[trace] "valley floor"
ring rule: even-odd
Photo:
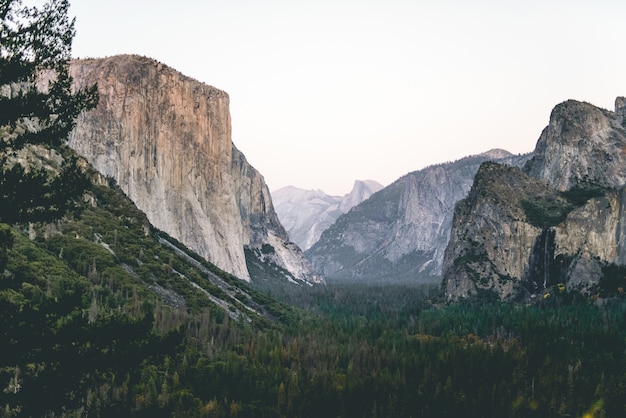
[[[626,299],[619,293],[594,301],[563,290],[532,305],[514,305],[488,300],[449,304],[442,303],[438,286],[372,285],[284,286],[263,294],[224,275],[224,290],[205,282],[205,289],[233,304],[224,311],[187,283],[189,277],[202,284],[200,273],[194,273],[184,259],[140,232],[142,223],[129,221],[127,210],[118,218],[127,223],[111,228],[113,220],[102,222],[102,235],[86,228],[83,232],[30,240],[25,229],[12,228],[14,239],[5,275],[0,277],[0,324],[5,336],[0,343],[1,360],[0,369],[0,416],[110,416],[159,417],[188,416],[227,417],[556,417],[576,416],[619,417],[626,415]],[[158,297],[139,279],[144,272],[153,285],[184,295],[181,307]],[[100,213],[85,211],[94,226]],[[266,314],[257,317],[237,301]],[[231,315],[237,308],[249,316]],[[84,228],[70,223],[66,228]]]

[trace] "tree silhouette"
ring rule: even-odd
[[[67,382],[60,380],[64,373],[74,382],[81,382],[74,375],[84,376],[84,367],[73,374],[66,374],[79,356],[65,349],[67,345],[62,333],[83,320],[80,314],[82,291],[62,292],[52,297],[41,288],[40,278],[5,276],[5,269],[14,240],[9,224],[36,221],[49,221],[60,217],[73,207],[88,185],[88,181],[74,158],[63,158],[63,147],[79,113],[97,103],[97,86],[73,92],[69,68],[72,41],[74,34],[74,20],[68,17],[69,2],[65,0],[50,0],[40,7],[27,7],[19,0],[0,0],[0,328],[4,337],[0,351],[0,374],[12,373],[9,383],[0,394],[3,398],[4,415],[24,414],[30,416],[41,416],[33,403],[21,400],[34,389],[39,393],[53,393],[52,389],[38,390],[36,385],[54,381],[48,388],[68,389]],[[54,149],[63,162],[47,162],[39,157],[29,159],[29,155],[44,155]],[[72,401],[66,396],[57,396],[59,410]],[[54,354],[75,355],[69,359],[55,359]],[[29,370],[32,364],[38,364],[41,370]],[[54,378],[45,380],[46,372]]]
[[[97,86],[73,92],[68,68],[71,51],[71,43],[75,33],[74,20],[68,17],[69,2],[65,0],[50,0],[39,8],[23,6],[21,0],[0,0],[0,222],[6,223],[50,220],[60,216],[71,207],[70,200],[82,194],[87,183],[80,179],[82,172],[74,159],[68,159],[59,167],[32,167],[22,163],[25,158],[18,158],[18,153],[28,145],[37,145],[49,148],[59,148],[64,144],[75,123],[75,119],[82,110],[96,106],[97,100]]]

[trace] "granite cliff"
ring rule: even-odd
[[[623,98],[617,98],[615,112],[599,108],[588,103],[569,100],[558,105],[552,111],[548,125],[543,131],[538,141],[532,158],[525,167],[525,171],[532,176],[543,180],[560,191],[568,190],[582,181],[590,181],[603,187],[618,188],[626,184],[626,136],[623,124],[626,111]]]
[[[377,191],[384,187],[373,180],[356,180],[350,193],[343,196],[331,196],[320,190],[306,190],[288,186],[272,192],[272,197],[276,211],[281,222],[288,232],[290,239],[306,252],[319,238],[322,232],[328,228],[342,214],[347,213],[350,209],[368,198]]]
[[[81,114],[68,143],[106,177],[112,178],[154,225],[180,241],[212,263],[244,280],[250,280],[245,249],[291,272],[288,279],[307,282],[321,281],[296,245],[289,243],[287,234],[274,211],[270,194],[262,176],[247,162],[244,156],[232,143],[228,95],[222,91],[189,78],[162,64],[144,57],[126,55],[100,59],[76,60],[71,63],[70,72],[77,87],[98,83],[100,99],[97,109]],[[270,256],[257,251],[264,245],[271,245],[274,250]]]
[[[505,300],[526,300],[533,297],[568,290],[609,293],[617,291],[626,261],[626,246],[624,186],[626,182],[626,130],[624,126],[624,99],[617,98],[615,113],[589,104],[570,100],[556,106],[551,115],[549,123],[540,136],[533,156],[521,170],[490,164],[482,165],[474,181],[470,195],[457,204],[450,240],[444,257],[443,286],[448,300],[456,300],[487,292]]]
[[[440,281],[444,251],[448,242],[455,203],[469,193],[473,178],[481,163],[490,159],[519,166],[525,163],[529,156],[514,156],[504,150],[493,150],[482,154],[464,158],[452,163],[440,164],[407,174],[392,184],[379,191],[344,215],[340,216],[334,224],[323,232],[319,240],[305,253],[318,271],[330,280],[385,280]]]

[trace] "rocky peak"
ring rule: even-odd
[[[273,261],[285,268],[299,266],[291,272],[295,278],[306,281],[319,281],[298,248],[285,248],[288,238],[273,209],[269,192],[262,177],[248,162],[232,143],[229,98],[225,92],[192,79],[154,60],[133,54],[102,59],[76,60],[71,63],[70,72],[77,87],[98,83],[100,99],[97,109],[81,114],[69,142],[70,146],[83,155],[103,174],[114,179],[121,188],[146,215],[152,224],[174,237],[214,264],[243,279],[250,279],[244,248],[255,248],[267,243],[277,247]]]
[[[498,160],[506,158],[510,158],[514,155],[505,150],[496,148],[477,155],[486,159],[493,160]]]
[[[361,203],[383,187],[380,183],[372,180],[356,180],[350,193],[346,194],[341,200],[339,209],[342,213],[346,213],[353,207]]]
[[[549,124],[543,131],[537,143],[533,158],[525,165],[525,171],[532,176],[543,180],[559,190],[567,190],[582,181],[592,182],[603,187],[621,187],[626,181],[626,130],[622,124],[624,118],[617,113],[596,107],[588,103],[569,100],[556,106],[551,113]],[[617,112],[624,112],[624,102],[619,97],[616,103]]]
[[[371,180],[356,180],[352,191],[342,197],[329,195],[320,190],[305,190],[290,186],[282,188],[273,192],[273,196],[279,218],[287,230],[291,239],[304,250],[308,249],[318,240],[321,235],[341,214],[346,213],[353,207],[370,197],[373,193],[381,189],[383,185]]]

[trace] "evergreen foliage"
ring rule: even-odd
[[[1,416],[37,416],[87,413],[98,416],[116,412],[126,416],[133,411],[150,411],[153,405],[144,396],[141,380],[148,369],[160,374],[166,357],[176,358],[180,343],[185,339],[199,353],[208,353],[216,335],[238,335],[244,323],[259,329],[274,327],[279,318],[287,319],[293,316],[288,308],[244,286],[243,282],[188,254],[186,248],[162,232],[152,229],[144,215],[117,189],[91,185],[88,194],[90,203],[76,216],[49,223],[31,224],[27,231],[18,225],[0,230],[12,244],[7,246],[6,269],[0,277],[0,329],[5,337],[0,343],[0,394]],[[222,287],[210,282],[219,279]]]
[[[75,123],[75,119],[82,110],[95,106],[97,99],[96,86],[73,93],[68,71],[72,40],[74,35],[74,21],[68,18],[69,1],[65,0],[50,0],[39,8],[23,6],[20,0],[2,0],[0,4],[0,206],[0,222],[7,223],[46,220],[58,217],[71,207],[71,200],[81,195],[86,185],[85,181],[80,181],[81,171],[74,160],[68,160],[59,168],[53,169],[24,166],[18,161],[18,154],[24,147],[38,145],[57,148],[64,144]]]
[[[18,150],[26,144],[45,144],[51,146],[58,146],[64,142],[74,125],[75,118],[84,108],[95,105],[96,95],[95,86],[89,89],[73,93],[71,87],[71,78],[68,73],[68,61],[71,56],[71,45],[74,34],[74,21],[68,18],[69,1],[65,0],[49,0],[41,8],[21,6],[21,0],[3,0],[0,5],[0,84],[2,91],[0,98],[0,126],[4,132],[0,146],[0,154]]]
[[[582,180],[570,189],[564,192],[556,193],[552,196],[536,196],[532,199],[524,200],[521,203],[528,220],[533,225],[543,228],[554,226],[563,221],[572,210],[585,204],[588,200],[606,195],[607,189],[592,183],[587,180]]]

